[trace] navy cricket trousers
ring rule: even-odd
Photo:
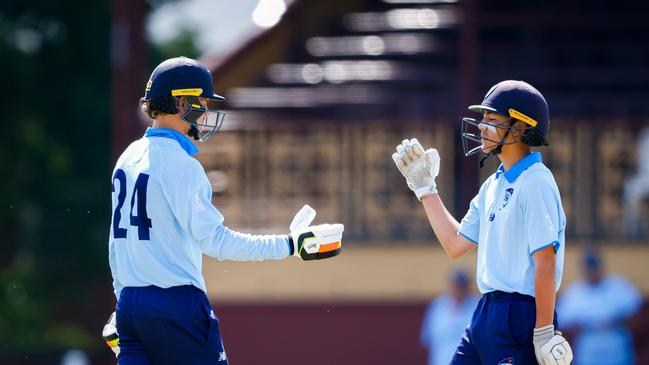
[[[117,365],[227,365],[228,363],[221,338],[218,321],[204,292],[194,286],[188,285],[163,289],[155,286],[141,287],[127,287],[122,290],[116,308],[116,325],[119,338],[120,353]]]
[[[483,295],[478,304],[468,327],[450,363],[452,365],[490,365],[507,364],[530,365],[538,364],[535,356],[533,344],[533,331],[536,319],[536,306],[534,297],[517,293],[510,293],[495,291]],[[557,326],[557,317],[555,311],[554,318],[555,329]]]

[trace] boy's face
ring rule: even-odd
[[[498,144],[506,133],[510,126],[512,120],[515,122],[511,125],[511,129],[505,140],[505,145],[513,144],[522,140],[528,127],[523,121],[515,120],[501,114],[492,112],[484,112],[482,121],[478,126],[481,132],[480,134],[482,139],[482,148],[485,153],[491,152]]]
[[[188,96],[184,96],[178,100],[178,104],[179,116],[187,122],[187,133],[193,136],[203,142],[219,130],[223,120],[225,113],[210,106],[214,104],[214,100],[204,97]],[[193,133],[197,135],[191,134],[194,127],[197,129]]]
[[[185,96],[180,99],[179,102],[178,115],[182,116],[190,110],[190,104],[194,109],[195,111],[193,116],[196,123],[201,124],[201,122],[205,113],[199,114],[201,113],[197,111],[201,108],[207,109],[207,98],[203,97],[191,97],[189,98]],[[192,126],[189,123],[186,126],[188,133]],[[198,101],[200,104],[195,103]]]
[[[482,149],[485,153],[489,153],[494,149],[505,134],[506,130],[509,126],[509,118],[498,113],[488,112],[484,112],[482,121],[479,125],[480,133],[482,140]]]

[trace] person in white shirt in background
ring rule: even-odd
[[[632,337],[625,325],[626,321],[640,309],[643,300],[641,295],[632,283],[624,277],[619,275],[606,275],[603,271],[601,257],[597,251],[591,248],[587,248],[584,253],[583,264],[584,278],[574,283],[568,287],[558,301],[557,311],[562,321],[562,325],[567,331],[575,334],[574,348],[575,352],[574,360],[576,365],[626,365],[634,363],[635,357]]]
[[[478,300],[477,296],[471,293],[467,272],[460,270],[454,270],[449,279],[449,291],[440,295],[429,304],[426,310],[422,324],[420,336],[421,345],[428,350],[428,365],[445,365],[449,363],[460,341],[464,331],[470,320]]]
[[[637,152],[637,170],[636,174],[629,176],[625,179],[622,198],[623,200],[623,228],[626,235],[631,238],[639,238],[646,232],[649,227],[643,224],[642,209],[643,202],[649,197],[649,127],[645,127],[638,133]]]

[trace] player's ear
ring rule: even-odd
[[[184,112],[186,108],[187,102],[186,96],[179,96],[177,97],[176,98],[177,114],[178,114],[182,115]]]
[[[528,125],[524,122],[520,120],[514,119],[513,127],[511,132],[514,136],[519,137],[521,137],[525,135],[528,128]]]

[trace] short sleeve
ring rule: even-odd
[[[554,247],[555,252],[559,249],[560,241],[560,233],[563,229],[563,215],[558,192],[547,182],[541,180],[537,185],[528,187],[523,195],[523,204],[525,235],[530,255],[532,255],[537,251],[550,246]]]
[[[479,198],[480,194],[477,194],[471,201],[467,212],[461,222],[458,232],[468,240],[478,245],[479,240],[480,228],[480,207]]]

